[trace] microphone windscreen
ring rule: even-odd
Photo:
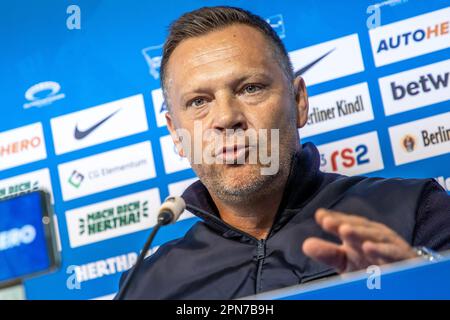
[[[176,222],[185,209],[186,208],[186,204],[183,198],[178,196],[168,196],[163,203],[160,208],[159,213],[160,214],[167,211],[171,212],[173,216],[173,220],[170,222],[172,223]]]

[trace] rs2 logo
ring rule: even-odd
[[[363,144],[357,146],[354,150],[351,148],[345,148],[341,150],[332,152],[330,162],[331,160],[331,168],[333,172],[338,171],[339,164],[346,168],[350,168],[356,165],[360,165],[365,164],[370,162],[368,155],[368,147]],[[321,160],[321,165],[325,166],[327,162],[323,154]]]

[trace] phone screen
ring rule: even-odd
[[[55,249],[55,236],[53,222],[53,217],[51,213],[48,194],[42,191],[37,191],[0,201],[0,288],[11,282],[19,281],[24,278],[51,270],[58,265],[57,251]]]

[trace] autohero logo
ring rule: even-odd
[[[36,236],[36,232],[35,228],[31,225],[24,225],[24,226],[3,231],[0,231],[0,252],[15,248],[21,246],[30,244],[34,241]]]
[[[51,104],[53,102],[65,98],[65,93],[59,93],[61,88],[58,82],[51,81],[46,81],[34,85],[29,88],[25,93],[25,98],[29,101],[22,106],[26,109],[33,107],[40,107]]]
[[[7,131],[0,132],[0,170],[6,169],[46,158],[46,150],[41,122],[33,124]]]
[[[450,7],[386,25],[369,30],[372,50],[376,66],[380,66],[403,60],[450,47]]]
[[[408,46],[409,45],[413,46],[415,42],[419,42],[426,41],[434,37],[443,37],[449,33],[449,21],[444,21],[424,28],[420,28],[415,30],[392,36],[387,39],[383,39],[378,43],[377,53],[378,53],[395,49]]]
[[[0,156],[4,157],[28,151],[36,148],[40,146],[42,141],[41,137],[39,136],[33,136],[26,138],[19,141],[13,141],[10,143],[0,145]]]

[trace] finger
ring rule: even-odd
[[[315,260],[335,268],[340,272],[344,271],[347,263],[346,261],[347,257],[345,252],[339,245],[317,238],[312,237],[305,240],[302,246],[302,249],[305,254]]]
[[[338,230],[339,236],[343,241],[349,242],[355,245],[361,246],[364,241],[369,241],[385,243],[394,242],[393,234],[384,228],[380,228],[375,226],[370,226],[352,225],[345,223],[341,224]]]
[[[370,241],[365,241],[362,245],[362,249],[366,256],[372,261],[376,261],[377,264],[383,264],[395,262],[407,259],[416,257],[414,250],[409,246],[405,248],[396,244],[392,243],[377,243]]]
[[[323,219],[327,217],[333,217],[337,220],[344,222],[348,222],[353,224],[364,225],[365,225],[370,222],[369,220],[364,217],[359,216],[345,213],[333,210],[323,208],[319,208],[316,212],[315,218],[317,223],[321,224]]]
[[[381,229],[385,228],[381,223],[373,222],[365,218],[359,216],[349,215],[341,213],[334,211],[319,209],[316,213],[316,221],[324,230],[333,234],[339,237],[339,229],[343,224],[347,224],[357,226],[363,226],[368,228]]]

